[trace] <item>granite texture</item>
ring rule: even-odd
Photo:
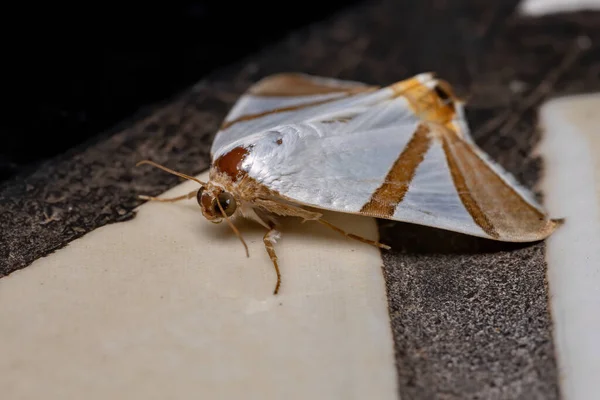
[[[483,0],[402,2],[382,0],[348,8],[329,19],[302,29],[283,40],[224,70],[217,71],[186,92],[107,133],[93,143],[87,143],[31,172],[18,176],[0,186],[0,277],[25,266],[97,227],[134,217],[138,193],[157,194],[179,182],[177,178],[151,168],[134,168],[135,161],[148,158],[193,175],[208,168],[208,148],[219,123],[240,94],[255,80],[274,72],[297,71],[385,85],[419,72],[433,71],[454,85],[458,93],[469,98],[467,112],[477,143],[527,186],[534,189],[544,167],[533,151],[541,133],[535,129],[536,107],[551,95],[596,90],[599,86],[600,16],[595,12],[530,19],[513,16],[516,1],[492,2]],[[384,257],[392,329],[394,333],[400,397],[406,399],[559,399],[558,376],[552,344],[551,318],[548,311],[543,243],[508,245],[406,224],[380,223],[381,239],[395,246]]]
[[[550,318],[547,306],[547,284],[545,276],[544,249],[543,244],[523,245],[503,245],[478,239],[466,240],[457,234],[407,226],[400,228],[382,227],[382,234],[397,250],[384,254],[384,268],[388,292],[390,315],[395,343],[402,399],[558,399],[557,369],[552,343]]]

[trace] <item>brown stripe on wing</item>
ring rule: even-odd
[[[420,124],[413,136],[394,163],[386,176],[384,182],[372,195],[369,201],[363,205],[360,211],[362,213],[383,218],[389,218],[393,215],[397,206],[403,199],[416,172],[417,168],[423,160],[432,143],[432,139],[430,135],[430,130],[426,124]]]
[[[237,123],[257,119],[269,115],[277,113],[285,112],[294,111],[306,108],[320,105],[338,100],[341,98],[347,96],[341,96],[336,98],[317,101],[291,106],[278,108],[258,113],[253,114],[249,114],[243,115],[233,120],[229,121],[224,121],[220,129],[224,130]]]
[[[545,214],[529,203],[513,188],[504,180],[483,160],[476,153],[472,145],[463,140],[453,130],[445,129],[440,135],[450,171],[457,191],[463,204],[474,220],[491,238],[504,241],[524,242],[540,240],[550,235],[561,222],[549,219]]]
[[[467,180],[463,174],[457,160],[450,147],[450,140],[444,137],[442,141],[444,151],[453,182],[460,199],[464,206],[478,226],[491,237],[496,238],[500,236],[480,206],[471,193]]]
[[[267,77],[258,82],[249,89],[247,93],[257,96],[301,96],[327,94],[340,92],[349,93],[357,93],[375,90],[380,87],[351,82],[338,81],[330,80],[326,81],[317,77],[313,77],[298,73],[282,73]]]

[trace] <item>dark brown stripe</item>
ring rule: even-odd
[[[448,131],[449,135],[445,135],[442,137],[444,153],[445,153],[447,162],[456,190],[465,208],[469,213],[477,225],[491,237],[498,238],[499,235],[495,228],[473,196],[464,176],[455,158],[456,156],[450,148],[450,136],[454,136],[454,132]],[[457,137],[455,140],[459,140]]]
[[[421,124],[418,128],[389,171],[384,182],[373,194],[368,202],[366,202],[359,212],[378,217],[388,218],[392,216],[397,206],[403,199],[416,172],[417,168],[423,160],[430,147],[432,141],[429,129],[426,125]]]
[[[306,108],[320,105],[338,100],[344,97],[347,97],[351,94],[345,94],[344,96],[340,96],[335,98],[318,101],[292,106],[279,108],[259,113],[251,114],[244,115],[235,119],[231,121],[226,121],[222,124],[221,129],[222,130],[226,129],[235,124],[244,121],[252,120],[272,114],[278,113],[298,110]]]

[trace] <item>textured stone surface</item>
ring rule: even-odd
[[[490,398],[514,399],[519,398],[557,399],[557,376],[547,304],[547,286],[545,277],[544,248],[542,244],[508,246],[476,239],[468,241],[456,234],[408,226],[393,229],[383,228],[383,236],[397,248],[406,250],[384,254],[384,258],[392,327],[396,345],[402,399],[441,398],[461,399]]]
[[[7,274],[100,226],[133,217],[137,193],[157,194],[174,185],[178,179],[151,168],[134,168],[135,162],[146,157],[193,175],[207,168],[209,144],[221,119],[245,88],[260,77],[280,71],[299,71],[384,85],[426,70],[437,72],[470,99],[467,111],[477,143],[526,185],[534,189],[542,168],[541,160],[531,155],[540,134],[534,128],[537,105],[550,95],[598,89],[600,28],[598,13],[561,15],[539,19],[524,19],[511,15],[515,2],[461,1],[402,2],[383,0],[344,10],[330,19],[301,30],[276,45],[211,76],[171,102],[127,124],[94,143],[87,144],[27,175],[18,177],[0,186],[0,274]],[[382,238],[396,246],[384,256],[392,325],[395,337],[400,393],[403,399],[558,398],[557,370],[553,350],[545,280],[544,247],[542,243],[518,246],[495,243],[420,227],[382,222]],[[592,47],[581,55],[577,44]]]

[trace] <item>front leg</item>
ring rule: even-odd
[[[269,231],[264,235],[263,240],[266,250],[274,266],[277,278],[275,289],[273,294],[275,295],[278,293],[281,283],[281,275],[279,269],[277,260],[278,260],[276,253],[274,249],[274,245],[280,237],[280,232],[275,229],[276,228],[271,227]]]

